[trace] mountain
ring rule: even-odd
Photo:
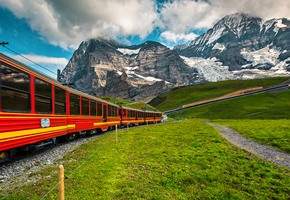
[[[255,73],[252,69],[267,70],[270,76],[277,72],[286,75],[290,72],[290,20],[285,18],[277,19],[272,19],[264,22],[261,18],[255,17],[246,14],[239,13],[226,16],[216,23],[213,28],[209,29],[208,31],[191,42],[187,44],[178,46],[173,49],[180,55],[188,58],[195,57],[207,59],[210,58],[214,58],[224,66],[228,66],[230,71],[236,71],[235,75],[241,75],[246,72]]]
[[[148,41],[139,45],[129,46],[118,43],[112,40],[98,39],[92,39],[82,42],[59,77],[60,81],[64,83],[74,83],[76,89],[92,94],[121,97],[138,101],[148,101],[156,96],[173,88],[179,85],[188,85],[225,80],[274,77],[275,76],[290,76],[290,20],[285,18],[264,21],[260,18],[240,13],[226,16],[219,21],[208,31],[189,43],[183,45],[177,46],[172,50],[157,42]]]
[[[140,45],[128,46],[123,45],[111,40],[97,39],[91,39],[80,44],[79,48],[75,52],[67,65],[59,77],[61,82],[66,83],[74,83],[76,89],[92,94],[112,96],[120,97],[128,99],[133,99],[137,101],[148,101],[157,95],[169,90],[177,85],[186,85],[203,82],[203,78],[198,76],[198,71],[186,65],[177,53],[161,44],[156,42],[149,41]]]

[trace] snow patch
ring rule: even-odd
[[[220,28],[216,30],[210,35],[210,38],[209,36],[208,40],[207,44],[211,44],[212,43],[221,37],[222,34],[224,30],[224,28]]]
[[[286,69],[288,65],[286,61],[290,62],[290,58],[287,59],[283,61],[279,61],[278,58],[280,54],[280,51],[274,48],[269,48],[269,46],[265,47],[256,51],[249,51],[246,49],[242,49],[241,52],[242,56],[250,63],[242,66],[243,70],[232,72],[236,75],[239,76],[243,79],[263,78],[270,77],[285,76],[289,76],[290,72]],[[269,70],[257,69],[248,69],[251,68],[255,68],[255,67],[259,68],[259,66],[264,66],[269,64],[271,68]]]
[[[129,55],[138,54],[140,50],[140,48],[138,49],[133,49],[121,48],[116,49],[123,54],[126,55],[126,54]]]
[[[279,19],[277,22],[276,26],[279,28],[284,28],[288,26],[282,23],[282,19]]]
[[[227,48],[222,44],[220,43],[216,43],[212,49],[216,49],[222,51],[223,51]]]
[[[228,66],[223,66],[221,62],[218,62],[216,58],[215,57],[210,59],[198,58],[189,58],[181,56],[185,63],[191,67],[197,69],[199,73],[203,75],[205,79],[206,80],[210,82],[214,82],[223,80],[227,80],[232,79],[230,80],[236,79],[232,72],[230,71]]]
[[[117,71],[117,74],[120,76],[124,73],[120,71]]]
[[[253,66],[256,66],[260,64],[267,64],[276,65],[278,62],[278,58],[281,52],[273,48],[272,49],[267,46],[267,47],[260,49],[256,51],[252,51],[252,52],[245,50],[247,49],[242,49],[241,52],[243,58],[252,63]]]
[[[284,28],[288,26],[282,23],[282,19],[280,19],[276,21],[275,27],[273,31],[277,34],[280,29],[280,28]]]

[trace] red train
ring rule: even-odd
[[[60,139],[70,140],[80,135],[87,134],[92,134],[113,128],[117,125],[135,125],[161,122],[162,116],[161,112],[154,112],[128,108],[122,108],[116,105],[95,97],[64,86],[60,83],[50,78],[7,56],[0,54],[0,157],[0,162],[5,160],[14,155],[17,150],[28,150],[41,147],[51,143],[55,143]]]

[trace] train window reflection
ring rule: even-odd
[[[80,97],[78,95],[70,94],[70,114],[73,115],[80,115]]]
[[[102,116],[102,104],[103,103],[99,102],[97,104],[97,116]]]
[[[55,113],[58,114],[66,114],[66,92],[65,90],[58,87],[55,87]]]
[[[82,115],[86,115],[85,116],[89,115],[89,104],[88,101],[89,103],[88,99],[84,98],[82,98]]]
[[[52,89],[51,84],[40,79],[36,78],[35,79],[35,108],[37,113],[52,113]]]
[[[97,101],[91,100],[90,105],[90,115],[92,116],[96,116],[96,102]]]
[[[29,112],[31,111],[30,104],[30,75],[14,67],[2,62],[0,62],[0,97],[1,107],[2,111],[7,112]]]

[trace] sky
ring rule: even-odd
[[[6,47],[22,55],[47,68],[55,73],[40,70],[50,76],[55,77],[56,70],[64,68],[81,42],[93,38],[100,38],[113,39],[121,43],[129,45],[140,44],[148,40],[157,41],[171,48],[177,45],[187,43],[193,40],[213,26],[216,22],[226,15],[242,12],[255,16],[260,17],[265,20],[273,18],[280,18],[285,17],[290,18],[290,0],[284,0],[169,0],[61,0],[0,0],[0,42],[4,41],[9,43]],[[0,45],[0,52],[17,59],[35,68],[38,68],[34,64],[26,61]]]

